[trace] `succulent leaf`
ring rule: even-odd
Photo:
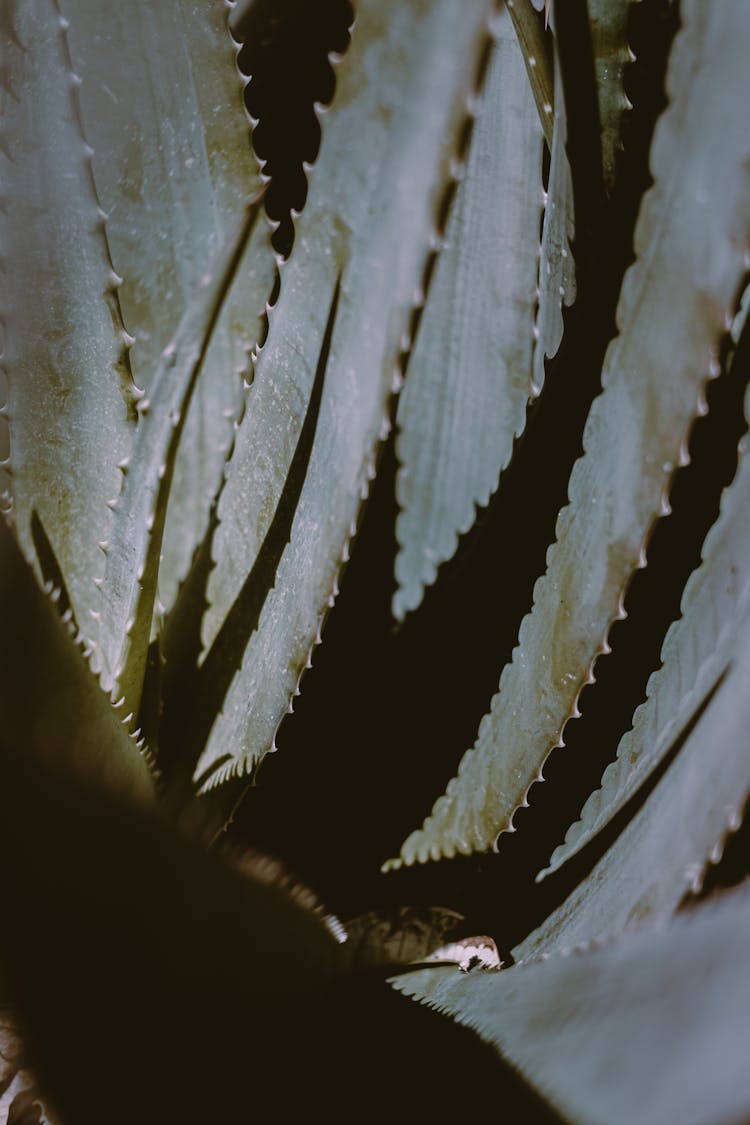
[[[447,1],[433,5],[360,3],[351,46],[337,69],[337,93],[325,119],[322,151],[298,225],[294,253],[282,273],[281,296],[270,314],[269,337],[258,359],[248,409],[239,431],[220,507],[203,640],[208,649],[242,586],[272,523],[306,413],[336,278],[341,276],[341,291],[316,439],[289,544],[280,561],[276,578],[198,768],[199,776],[222,758],[225,763],[211,775],[211,784],[248,769],[272,746],[276,729],[287,712],[336,587],[337,576],[374,469],[375,451],[389,427],[389,399],[401,382],[399,351],[410,346],[410,317],[421,296],[431,250],[452,191],[451,167],[467,117],[466,98],[487,40],[488,2],[478,0],[459,9]]]
[[[584,456],[576,463],[569,484],[570,503],[559,515],[556,543],[548,550],[548,571],[536,584],[533,610],[524,620],[513,659],[502,673],[499,690],[480,727],[478,738],[422,829],[410,835],[402,850],[403,862],[488,848],[507,829],[553,747],[563,745],[563,727],[574,714],[581,689],[593,678],[593,663],[606,649],[609,626],[622,614],[621,601],[630,575],[643,563],[644,547],[653,524],[666,510],[664,496],[675,467],[683,460],[691,421],[704,407],[704,383],[718,371],[717,350],[742,279],[749,231],[747,207],[750,146],[736,90],[747,87],[745,51],[750,38],[750,19],[687,2],[681,32],[675,43],[667,75],[671,105],[657,125],[650,161],[656,185],[645,195],[635,233],[636,262],[626,274],[618,307],[619,334],[608,349],[602,377],[603,393],[593,404],[584,435]]]
[[[621,740],[616,758],[603,774],[601,787],[589,797],[578,821],[569,829],[564,842],[553,854],[545,875],[555,870],[584,847],[622,807],[657,766],[724,670],[739,624],[745,622],[750,596],[750,527],[745,515],[750,509],[750,466],[747,459],[747,435],[740,445],[740,462],[734,483],[723,495],[720,516],[704,543],[701,566],[692,574],[682,595],[682,616],[669,630],[661,653],[662,665],[649,679],[646,702],[636,710],[632,727]]]
[[[126,5],[89,0],[61,0],[70,19],[70,43],[74,65],[81,78],[80,98],[86,136],[94,150],[93,171],[102,206],[109,216],[107,231],[115,270],[122,278],[119,294],[124,322],[134,340],[130,356],[135,381],[150,399],[161,368],[164,349],[170,344],[207,271],[234,232],[247,200],[259,192],[263,182],[251,144],[251,125],[243,104],[244,80],[236,68],[236,49],[227,27],[229,7],[221,0],[159,0],[159,4],[136,0]],[[232,420],[240,410],[249,351],[256,345],[276,269],[267,222],[260,222],[210,342],[178,455],[170,497],[159,580],[160,600],[169,607],[203,531],[232,436]],[[132,457],[130,472],[139,471],[138,458]]]
[[[745,1050],[750,1032],[750,972],[747,935],[750,924],[750,890],[746,884],[720,901],[696,909],[660,927],[647,927],[613,944],[489,974],[461,974],[448,970],[422,970],[394,979],[393,986],[470,1027],[491,1044],[569,1120],[594,1125],[660,1124],[666,1121],[690,1121],[702,1125],[722,1121],[744,1121],[750,1111],[750,1078]]]
[[[742,596],[730,577],[725,595],[734,605],[737,629],[710,630],[720,646],[700,671],[702,696],[691,695],[692,714],[685,705],[683,729],[673,732],[673,742],[660,767],[645,783],[634,799],[646,797],[643,805],[589,873],[551,915],[513,951],[516,956],[523,959],[556,949],[568,948],[585,941],[612,936],[650,916],[666,917],[689,891],[700,891],[709,863],[720,860],[728,835],[739,827],[748,793],[746,735],[750,714],[746,689],[750,668],[750,605],[747,585]],[[694,630],[707,622],[700,605],[696,614],[684,619],[688,662],[690,648],[701,652],[704,642]],[[656,713],[660,697],[654,696],[636,716],[636,730],[647,739],[651,733],[649,722]],[[665,675],[679,682],[683,668],[680,658],[664,668]]]
[[[458,535],[470,529],[478,505],[486,504],[511,453],[514,437],[522,430],[532,389],[531,370],[540,213],[542,208],[541,165],[542,135],[516,35],[507,13],[501,12],[496,25],[497,35],[461,181],[420,324],[397,417],[397,453],[400,463],[396,489],[401,511],[396,525],[400,548],[396,563],[397,590],[392,608],[397,619],[420,603],[424,587],[435,580],[438,566],[454,553]]]
[[[260,199],[246,204],[244,217],[216,258],[186,310],[173,340],[164,350],[150,395],[139,404],[141,415],[121,492],[113,511],[112,525],[107,549],[107,568],[102,590],[102,612],[100,624],[100,654],[107,681],[125,696],[129,709],[138,714],[150,640],[167,506],[179,444],[184,435],[186,416],[227,297],[241,268],[261,207]]]
[[[65,577],[78,622],[89,637],[95,629],[89,614],[100,611],[94,579],[102,575],[104,561],[96,544],[109,534],[110,514],[106,506],[119,489],[118,461],[128,453],[134,425],[135,392],[127,359],[128,339],[123,327],[100,203],[92,176],[91,151],[81,122],[78,79],[70,60],[67,24],[55,0],[28,0],[5,11],[12,33],[3,36],[2,55],[0,174],[4,197],[0,226],[3,251],[0,303],[4,332],[2,367],[7,380],[14,525],[27,558],[35,557],[30,515],[36,511],[44,524]]]

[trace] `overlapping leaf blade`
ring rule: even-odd
[[[237,284],[260,211],[260,200],[248,204],[235,232],[217,256],[187,308],[174,338],[163,353],[150,395],[148,416],[139,423],[121,494],[114,507],[112,526],[106,549],[108,562],[102,593],[102,611],[100,625],[100,653],[107,681],[115,684],[118,695],[124,695],[128,709],[138,714],[145,674],[167,508],[179,444],[185,437],[186,415],[201,376],[228,293]]]
[[[81,128],[77,87],[70,62],[65,21],[55,0],[29,0],[12,4],[4,13],[10,29],[0,45],[2,56],[0,175],[4,199],[0,222],[3,252],[0,308],[4,329],[2,365],[7,377],[13,500],[17,533],[28,557],[35,557],[30,525],[32,509],[39,512],[62,568],[79,623],[89,630],[89,610],[98,611],[98,595],[92,580],[102,574],[104,562],[96,543],[107,536],[111,517],[106,504],[119,489],[118,461],[127,454],[134,425],[134,391],[127,361],[127,347],[98,199],[92,178],[91,155]]]
[[[576,701],[606,643],[609,626],[618,615],[626,581],[640,563],[651,526],[663,511],[663,493],[683,453],[691,420],[702,407],[704,381],[718,369],[715,353],[742,277],[750,223],[747,174],[750,145],[736,91],[747,87],[746,49],[750,39],[750,19],[688,2],[669,68],[668,89],[672,104],[658,124],[650,158],[656,185],[645,196],[635,234],[636,262],[626,275],[617,315],[620,332],[608,349],[602,379],[605,392],[593,404],[584,436],[585,455],[574,468],[569,487],[570,504],[561,513],[545,576],[536,585],[533,611],[523,622],[513,661],[502,673],[499,691],[481,725],[478,740],[423,827],[409,837],[401,852],[405,862],[489,847],[510,822],[553,747],[561,744],[564,725],[576,712]]]
[[[424,587],[434,580],[439,565],[454,553],[458,535],[470,529],[478,505],[486,504],[510,455],[514,438],[522,430],[531,389],[531,365],[541,202],[541,129],[516,36],[507,13],[502,14],[464,173],[445,236],[446,244],[438,260],[399,407],[397,449],[400,465],[396,488],[401,511],[396,525],[400,548],[396,563],[397,590],[392,608],[397,619],[420,603]]]
[[[687,891],[700,889],[709,860],[720,858],[727,835],[739,826],[749,789],[747,770],[747,732],[750,715],[746,687],[750,673],[750,607],[747,586],[741,604],[737,604],[737,629],[725,630],[713,660],[703,673],[707,681],[709,669],[716,674],[712,683],[704,684],[705,698],[694,703],[698,709],[683,731],[676,732],[675,758],[630,823],[558,909],[513,952],[522,960],[554,949],[564,949],[594,939],[612,936],[650,915],[663,916],[672,911]],[[698,650],[704,642],[696,634],[684,638],[686,645]],[[644,721],[655,709],[649,702],[638,725],[649,729]],[[665,671],[679,677],[678,663]],[[693,625],[705,624],[697,614]]]
[[[750,1110],[750,1078],[745,1050],[750,1032],[750,964],[748,960],[750,925],[750,893],[746,885],[718,903],[710,903],[660,928],[648,928],[606,947],[495,973],[462,975],[448,970],[422,970],[394,980],[394,986],[470,1026],[499,1050],[567,1119],[593,1125],[657,1125],[670,1120],[702,1125],[745,1120]]]
[[[636,710],[633,725],[620,742],[616,758],[603,774],[601,787],[589,797],[578,821],[569,829],[564,842],[553,854],[546,874],[556,869],[584,847],[637,790],[663,758],[723,672],[740,623],[746,624],[746,607],[750,598],[750,525],[746,517],[750,507],[750,475],[746,438],[741,445],[739,467],[735,481],[723,496],[721,513],[705,542],[700,566],[690,577],[682,596],[682,616],[669,630],[661,653],[662,665],[649,679],[646,701]]]
[[[160,0],[159,4],[140,0],[125,5],[84,0],[63,0],[70,21],[71,53],[81,80],[81,104],[87,138],[94,149],[93,169],[102,205],[109,216],[108,235],[115,269],[123,278],[119,293],[125,325],[135,339],[130,355],[135,381],[151,397],[162,356],[214,260],[234,232],[246,202],[261,186],[258,164],[252,152],[249,121],[242,100],[242,80],[236,65],[236,48],[227,29],[228,6],[221,0]],[[248,368],[248,353],[256,344],[275,269],[267,224],[259,223],[210,343],[187,421],[174,475],[159,579],[160,599],[169,606],[206,524],[208,508],[219,482],[243,393],[241,373]],[[130,484],[143,469],[139,456],[132,458]]]
[[[485,43],[489,5],[483,0],[460,7],[442,1],[425,11],[420,4],[376,4],[359,4],[352,45],[337,71],[337,94],[324,122],[322,154],[311,181],[308,203],[299,221],[294,253],[283,273],[280,301],[271,314],[269,338],[257,362],[253,389],[222,497],[214,553],[217,565],[208,588],[211,604],[204,626],[204,642],[209,648],[243,585],[272,524],[303,425],[320,356],[329,351],[317,431],[289,542],[273,575],[274,587],[262,600],[261,616],[197,770],[200,775],[214,770],[211,783],[251,766],[271,745],[317,636],[371,474],[377,442],[387,429],[388,398],[399,381],[398,359],[431,247],[480,52]],[[340,297],[328,349],[322,346],[340,278]]]

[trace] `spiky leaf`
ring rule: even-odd
[[[248,605],[246,632],[257,624],[197,771],[215,781],[247,768],[272,745],[277,726],[286,713],[335,588],[337,574],[374,466],[375,449],[388,427],[388,400],[400,381],[399,350],[408,343],[409,318],[421,287],[450,177],[450,167],[467,114],[466,102],[487,37],[488,2],[481,0],[457,8],[453,3],[364,3],[358,6],[352,45],[338,69],[335,101],[325,120],[320,161],[312,177],[307,205],[298,223],[294,254],[283,272],[280,301],[271,314],[269,338],[256,365],[255,381],[222,496],[204,641],[209,648],[255,566],[255,592],[245,587]],[[314,385],[320,401],[312,448],[298,448]],[[309,464],[302,488],[289,472],[296,450]],[[282,502],[296,509],[290,534],[288,517],[279,518],[271,540],[263,545]]]
[[[135,382],[151,395],[163,353],[217,254],[233,234],[245,203],[262,185],[251,145],[250,124],[242,100],[243,85],[227,23],[229,9],[224,0],[161,0],[157,4],[136,0],[125,5],[94,0],[63,0],[70,23],[69,37],[74,65],[82,80],[80,96],[86,136],[94,149],[93,172],[103,208],[109,214],[108,233],[114,267],[123,280],[119,292],[125,326],[135,339],[130,355]],[[240,271],[241,278],[228,296],[207,353],[175,469],[159,579],[160,599],[169,606],[202,532],[232,436],[231,422],[240,409],[248,353],[255,345],[276,269],[267,224],[260,222]],[[139,471],[138,458],[132,458],[131,473]]]
[[[56,0],[18,0],[3,9],[9,32],[3,35],[0,98],[0,170],[5,201],[0,216],[2,251],[0,307],[4,328],[2,367],[7,377],[13,504],[16,531],[28,557],[35,558],[31,529],[31,511],[39,512],[58,558],[81,626],[90,633],[89,611],[98,611],[98,595],[93,580],[102,574],[104,562],[96,544],[107,537],[111,517],[106,505],[119,489],[118,461],[127,454],[134,424],[135,399],[117,293],[117,278],[111,267],[103,219],[92,174],[91,151],[82,128],[78,84],[71,65],[66,21]]]
[[[685,4],[682,30],[674,46],[667,79],[671,105],[658,124],[650,158],[656,185],[645,196],[635,233],[636,262],[625,277],[617,314],[619,334],[608,349],[602,379],[605,391],[593,404],[584,435],[585,456],[575,465],[569,484],[570,504],[561,512],[546,574],[536,583],[533,612],[524,620],[512,663],[505,668],[489,714],[482,721],[477,742],[422,829],[410,836],[401,852],[405,862],[489,847],[510,822],[553,747],[561,745],[564,725],[575,713],[579,692],[592,677],[593,662],[606,649],[609,626],[621,614],[620,603],[629,577],[642,562],[644,546],[653,523],[664,510],[663,495],[673,471],[684,455],[686,436],[693,417],[703,408],[704,381],[718,370],[716,351],[742,277],[750,220],[747,205],[750,144],[737,90],[747,88],[746,50],[750,39],[750,15],[693,3]]]
[[[750,603],[747,585],[741,601],[729,575],[728,600],[734,603],[737,627],[725,629],[716,639],[721,646],[703,672],[703,698],[693,699],[694,714],[683,712],[684,728],[673,731],[672,753],[665,760],[666,772],[653,776],[654,787],[640,809],[598,862],[561,905],[513,953],[523,958],[616,934],[648,917],[668,915],[689,890],[700,890],[709,861],[720,859],[727,835],[739,826],[748,792],[747,739],[750,709],[746,687],[750,673]],[[707,623],[700,612],[685,618],[683,659],[690,660],[690,649],[700,651],[705,641],[688,627],[699,628]],[[654,696],[639,715],[638,728],[646,736],[659,698]],[[664,669],[667,676],[680,677],[681,661],[679,657]]]
[[[486,504],[510,456],[514,437],[522,430],[531,389],[531,363],[541,201],[541,130],[517,39],[508,15],[498,21],[498,38],[494,47],[466,165],[420,325],[398,414],[397,452],[401,466],[397,477],[399,553],[395,564],[399,588],[392,603],[397,619],[418,606],[425,586],[434,580],[439,565],[453,554],[458,536],[472,525],[477,505]]]
[[[225,302],[241,268],[261,208],[259,200],[246,204],[245,214],[202,279],[183,316],[175,336],[162,355],[148,401],[148,415],[139,422],[121,493],[113,509],[112,527],[106,547],[107,567],[103,588],[100,627],[100,655],[107,681],[126,699],[128,707],[138,714],[148,655],[167,508],[179,444],[185,436],[186,416],[204,366]]]
[[[720,516],[706,540],[702,554],[702,565],[691,575],[682,596],[682,617],[670,627],[661,652],[662,666],[651,676],[647,688],[647,701],[636,710],[633,725],[620,742],[616,758],[604,772],[601,787],[589,797],[579,819],[568,831],[564,844],[555,850],[545,874],[556,869],[585,846],[629,799],[660,762],[723,673],[739,623],[745,621],[745,608],[750,598],[750,527],[746,515],[750,508],[750,470],[745,437],[740,448],[740,463],[735,481],[723,496]]]
[[[587,1125],[629,1125],[634,1121],[655,1125],[668,1121],[689,1121],[698,1125],[745,1120],[750,1110],[750,1080],[746,1048],[750,1030],[750,967],[747,936],[750,928],[750,892],[746,886],[717,903],[711,903],[657,929],[647,928],[610,946],[491,974],[462,975],[448,970],[423,970],[394,980],[395,986],[474,1029],[514,1065],[567,1119]]]

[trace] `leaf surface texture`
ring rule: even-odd
[[[298,222],[294,251],[282,274],[281,295],[270,315],[269,336],[255,366],[255,379],[222,496],[203,639],[208,650],[244,584],[273,523],[308,413],[312,385],[324,378],[313,447],[288,542],[266,544],[266,550],[282,554],[238,672],[229,690],[196,773],[214,783],[250,767],[272,746],[277,726],[288,710],[336,586],[337,576],[374,468],[375,450],[388,428],[387,407],[394,388],[400,384],[399,351],[408,344],[409,321],[435,235],[476,69],[487,37],[488,4],[482,0],[458,8],[447,0],[425,8],[418,3],[365,3],[359,4],[350,48],[338,68],[336,97],[324,120],[321,156],[311,178],[308,202]],[[325,372],[318,370],[325,352]]]
[[[514,438],[522,429],[531,388],[531,365],[541,202],[541,131],[520,48],[507,12],[502,12],[465,169],[445,235],[445,246],[438,259],[399,406],[397,452],[400,464],[396,490],[401,511],[396,525],[400,548],[395,567],[399,589],[394,598],[394,616],[401,618],[420,603],[424,587],[434,581],[439,564],[453,555],[459,535],[471,528],[477,505],[486,505],[509,458]]]
[[[394,986],[473,1028],[519,1070],[567,1119],[587,1125],[658,1125],[669,1120],[701,1125],[744,1120],[750,1110],[750,1079],[745,1051],[750,1031],[750,969],[747,936],[750,925],[750,893],[746,885],[719,902],[711,903],[658,928],[647,927],[609,946],[494,973],[461,974],[448,970],[422,970],[394,980]]]
[[[750,473],[746,436],[740,446],[740,462],[734,484],[723,494],[721,514],[705,541],[701,565],[691,576],[682,595],[682,617],[670,627],[661,652],[662,666],[650,677],[646,700],[636,711],[632,728],[622,737],[616,757],[603,774],[601,787],[589,797],[577,822],[568,831],[564,843],[553,853],[547,873],[555,870],[587,844],[636,791],[662,759],[723,672],[739,624],[747,621],[746,609],[750,596],[750,525],[746,517],[750,507]]]
[[[704,381],[718,371],[717,350],[742,278],[748,233],[748,135],[736,90],[747,88],[746,47],[750,39],[750,17],[688,2],[668,70],[669,107],[657,125],[650,159],[655,185],[644,198],[635,233],[636,262],[626,274],[617,311],[618,334],[607,351],[602,379],[604,391],[593,403],[584,434],[584,455],[574,466],[569,485],[570,502],[557,519],[557,540],[547,554],[547,572],[535,585],[533,611],[524,619],[512,661],[504,670],[490,711],[481,722],[478,738],[423,827],[408,838],[401,852],[405,862],[488,848],[511,821],[552,748],[561,744],[564,725],[575,714],[578,694],[592,678],[594,660],[606,650],[609,626],[621,613],[621,601],[630,575],[642,563],[649,530],[662,513],[671,474],[683,459],[691,420],[703,407]]]

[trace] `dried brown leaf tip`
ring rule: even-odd
[[[454,964],[465,971],[481,966],[485,968],[499,968],[501,963],[494,940],[487,936],[462,936],[461,931],[466,929],[464,915],[444,907],[402,907],[396,909],[367,912],[346,922],[347,943],[343,953],[347,966],[356,969],[413,965],[429,963]]]

